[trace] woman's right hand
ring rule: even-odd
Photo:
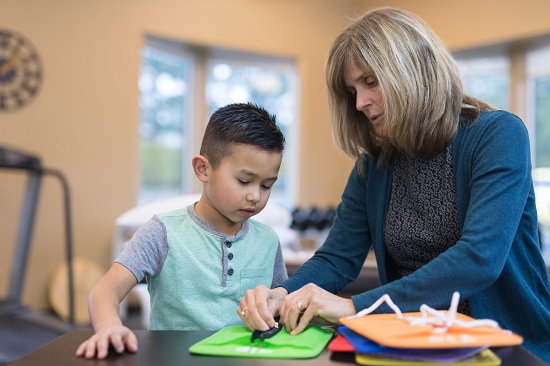
[[[130,329],[122,325],[114,325],[99,330],[91,337],[79,346],[75,354],[79,357],[83,357],[90,359],[97,357],[97,359],[102,359],[107,358],[109,347],[111,344],[117,353],[121,353],[125,350],[134,353],[137,351],[138,347],[137,337],[135,335]]]
[[[238,314],[249,329],[253,331],[258,330],[265,331],[275,326],[275,321],[274,317],[278,312],[283,299],[288,293],[286,289],[282,287],[277,287],[274,289],[270,289],[263,284],[251,290],[247,290],[243,298],[241,298],[240,303],[236,310]]]

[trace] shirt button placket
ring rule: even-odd
[[[227,272],[228,275],[231,276],[233,275],[234,271],[232,268],[229,268]],[[225,244],[227,248],[231,248],[232,246],[232,242],[228,241],[226,241]],[[231,260],[233,259],[233,254],[231,253],[228,254],[228,259]]]

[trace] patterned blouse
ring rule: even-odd
[[[399,277],[407,276],[435,258],[457,242],[460,237],[460,232],[457,207],[457,202],[452,164],[452,145],[449,145],[446,149],[432,158],[410,157],[397,153],[390,200],[385,223],[385,240],[387,253],[396,265],[396,272]],[[467,301],[462,301],[459,306],[458,312],[469,314],[469,307]]]

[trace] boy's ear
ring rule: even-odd
[[[197,155],[192,158],[192,162],[193,170],[198,179],[202,182],[204,182],[208,181],[210,165],[208,159],[205,157],[201,155]]]

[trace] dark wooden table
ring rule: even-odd
[[[81,330],[68,333],[19,359],[9,364],[10,366],[57,365],[69,366],[74,365],[99,365],[103,366],[110,365],[122,366],[131,365],[156,366],[184,365],[189,366],[208,366],[212,365],[239,366],[287,365],[316,366],[354,364],[353,354],[335,353],[325,349],[319,357],[312,359],[290,360],[214,357],[195,355],[190,355],[188,347],[214,333],[210,331],[153,331],[139,330],[135,331],[139,341],[139,348],[137,353],[110,354],[108,358],[104,360],[77,358],[74,354],[78,345],[92,334],[92,330]],[[542,366],[546,364],[522,348],[517,346],[501,348],[492,350],[502,359],[502,366]]]

